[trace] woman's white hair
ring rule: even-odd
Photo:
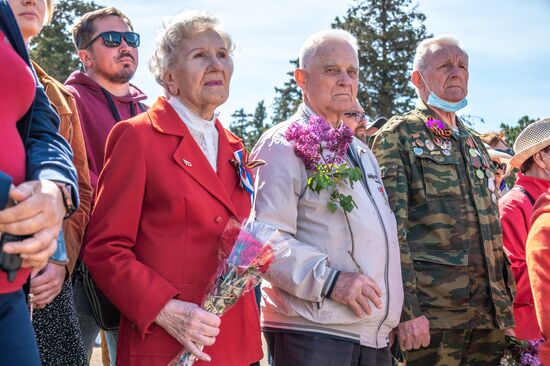
[[[424,61],[425,61],[427,55],[432,53],[438,50],[443,46],[455,46],[460,48],[468,58],[468,54],[457,39],[449,35],[441,35],[434,37],[425,39],[418,44],[415,55],[413,63],[413,71],[419,70],[421,71],[425,69]]]
[[[336,40],[348,42],[353,48],[358,60],[358,46],[356,38],[350,32],[340,29],[330,29],[318,32],[308,37],[301,47],[299,61],[299,67],[302,69],[306,68],[311,62],[318,48],[324,43],[329,40]]]
[[[201,32],[209,30],[213,30],[218,33],[223,40],[230,55],[231,55],[234,49],[234,45],[230,36],[223,31],[219,23],[218,19],[204,11],[185,11],[171,18],[167,22],[163,22],[163,25],[157,36],[156,43],[156,48],[149,62],[149,68],[158,83],[168,92],[164,79],[166,73],[176,62],[182,46],[186,40]]]

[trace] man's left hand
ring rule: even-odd
[[[65,266],[52,263],[48,263],[42,272],[41,272],[36,276],[31,279],[31,292],[33,295],[33,303],[35,307],[40,309],[51,303],[56,296],[60,293],[67,273],[66,267]]]

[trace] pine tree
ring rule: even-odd
[[[247,134],[247,132],[249,125],[249,119],[251,115],[246,113],[242,107],[241,109],[237,110],[231,115],[232,119],[229,127],[231,132],[243,139],[244,142],[246,143],[245,139]]]
[[[243,108],[236,111],[231,115],[233,119],[230,125],[230,130],[236,135],[242,138],[245,146],[248,151],[250,151],[264,132],[272,125],[265,121],[267,120],[267,110],[263,99],[257,105],[253,114],[246,113]]]
[[[92,1],[78,0],[59,0],[56,4],[54,16],[49,25],[45,27],[39,35],[31,40],[30,47],[30,53],[31,59],[35,61],[51,76],[61,82],[65,81],[71,72],[80,68],[80,63],[76,53],[75,45],[72,40],[71,28],[77,18],[88,12],[98,9],[100,7]]]
[[[294,69],[298,67],[299,61],[298,59],[288,61],[294,68],[286,74],[290,76],[290,78],[281,88],[275,87],[276,97],[275,95],[273,106],[273,123],[276,124],[290,118],[296,111],[302,100],[302,95],[301,90],[298,86],[294,78]]]
[[[506,123],[501,123],[500,127],[505,137],[508,147],[512,147],[517,137],[520,133],[522,131],[530,124],[536,121],[538,119],[532,119],[527,116],[523,116],[516,122],[515,126],[504,124]]]

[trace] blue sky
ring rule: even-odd
[[[469,106],[459,113],[483,117],[486,123],[476,123],[475,128],[482,132],[498,129],[501,122],[513,124],[524,115],[532,117],[550,117],[550,28],[547,23],[550,16],[550,0],[419,0],[419,8],[427,17],[426,24],[428,31],[434,34],[451,34],[460,40],[470,55]],[[263,98],[268,106],[272,104],[275,86],[280,86],[289,78],[285,75],[290,69],[289,60],[297,57],[301,44],[310,34],[329,27],[336,16],[344,15],[352,1],[284,0],[273,1],[229,0],[220,1],[204,0],[183,1],[179,0],[146,1],[98,0],[98,4],[115,6],[130,17],[137,31],[141,34],[140,65],[133,82],[149,96],[150,104],[163,92],[149,72],[147,64],[154,47],[156,34],[164,18],[184,10],[194,9],[205,10],[218,17],[237,45],[237,51],[234,57],[235,67],[228,101],[220,107],[220,120],[227,126],[235,109],[243,108],[250,113]]]

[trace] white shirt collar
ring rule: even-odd
[[[189,123],[195,128],[201,131],[209,131],[213,128],[215,128],[215,122],[220,112],[215,111],[212,120],[206,120],[199,116],[185,105],[178,97],[170,96],[168,100],[169,104],[174,108],[180,117],[186,124]]]

